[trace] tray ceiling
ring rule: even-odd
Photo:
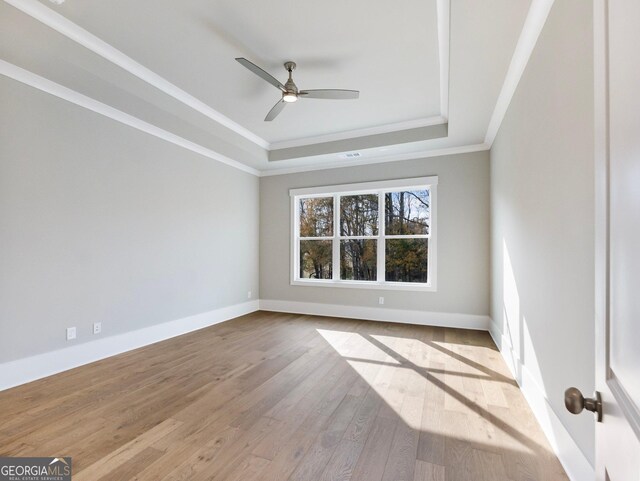
[[[365,0],[313,2],[309,0],[263,0],[257,3],[228,0],[140,0],[132,1],[67,0],[59,7],[46,0],[6,0],[0,3],[0,58],[12,64],[257,169],[263,170],[342,160],[334,145],[344,145],[342,151],[359,150],[363,159],[482,144],[530,5],[530,0],[458,0],[406,0],[401,8],[388,2]],[[279,98],[279,91],[256,77],[233,60],[240,55],[250,59],[281,80],[287,78],[282,62],[293,59],[298,65],[294,78],[300,88],[348,88],[361,90],[360,100],[334,101],[303,100],[287,108],[273,123],[263,122],[264,115]],[[109,47],[175,89],[164,89],[107,54]],[[371,149],[363,141],[350,144],[344,139],[374,138]],[[297,153],[292,157],[268,154],[282,149]],[[425,133],[423,140],[404,134],[422,129]],[[91,44],[92,37],[106,44],[102,51]],[[323,144],[333,144],[333,151],[322,152]],[[74,28],[87,35],[69,34]]]

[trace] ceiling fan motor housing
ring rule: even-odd
[[[289,77],[287,81],[284,86],[287,94],[293,94],[298,95],[298,89],[292,78],[292,72],[296,67],[296,62],[288,61],[284,63],[284,68],[288,71]]]
[[[292,79],[289,79],[284,85],[287,92],[288,93],[298,93],[298,89]]]

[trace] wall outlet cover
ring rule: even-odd
[[[76,339],[77,335],[76,327],[70,327],[66,329],[66,338],[67,340],[71,340]]]
[[[96,322],[94,323],[93,324],[93,335],[101,333],[101,322]]]

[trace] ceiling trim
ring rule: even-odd
[[[360,160],[328,163],[321,165],[303,166],[277,169],[261,170],[260,177],[283,175],[313,171],[334,169],[339,168],[399,161],[419,159],[441,156],[486,151],[490,149],[489,145],[483,143],[439,149],[428,150],[371,158],[365,158]]]
[[[269,162],[274,162],[321,156],[328,154],[354,154],[363,151],[382,148],[404,144],[436,139],[442,139],[448,137],[448,123],[429,126],[355,138],[315,144],[309,146],[295,147],[270,151],[268,155]]]
[[[490,120],[484,142],[491,147],[497,135],[503,120],[534,49],[555,0],[532,0],[531,4],[510,63],[505,79]]]
[[[450,61],[450,0],[437,0],[437,15],[438,33],[439,55],[440,81],[440,115],[446,122],[448,119],[449,97],[449,77],[450,71],[449,67]]]
[[[265,140],[175,85],[99,38],[50,8],[35,0],[3,0],[7,3],[102,57],[184,104],[226,127],[263,148],[268,149],[269,143]]]
[[[485,143],[422,151],[371,158],[366,157],[358,160],[333,162],[320,165],[303,166],[268,170],[255,169],[206,147],[184,138],[78,92],[4,60],[0,59],[0,74],[19,82],[136,129],[208,158],[242,171],[259,177],[281,175],[381,163],[417,159],[490,150],[490,146]]]
[[[274,150],[306,146],[321,143],[352,139],[365,136],[383,134],[412,129],[442,124],[446,124],[446,119],[441,116],[436,116],[388,124],[367,128],[351,130],[316,136],[270,143],[269,150]]]
[[[38,75],[15,65],[0,59],[0,74],[27,85],[102,115],[166,141],[229,166],[256,176],[260,176],[260,171],[205,147],[156,126],[87,96]]]
[[[437,16],[440,76],[440,116],[431,117],[393,124],[387,124],[368,129],[358,129],[344,132],[271,143],[231,119],[136,61],[111,45],[49,7],[36,0],[4,0],[5,2],[100,56],[194,110],[226,127],[262,148],[269,150],[308,145],[319,142],[324,142],[380,133],[386,133],[409,128],[427,126],[448,122],[449,90],[450,20],[450,0],[437,0]],[[419,125],[412,126],[414,122]]]
[[[439,54],[440,82],[440,115],[367,128],[345,131],[322,135],[289,140],[272,142],[268,145],[268,150],[275,150],[349,139],[365,136],[381,134],[447,123],[448,119],[449,98],[450,52],[450,0],[437,0],[437,19]]]

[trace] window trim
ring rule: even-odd
[[[438,176],[423,177],[391,180],[294,189],[289,189],[290,201],[290,250],[291,254],[290,265],[290,285],[302,286],[329,287],[433,292],[437,292],[437,192]],[[339,197],[344,196],[376,193],[379,197],[379,220],[384,216],[384,193],[405,190],[418,190],[426,188],[430,191],[430,231],[428,235],[409,235],[393,236],[393,238],[429,238],[428,261],[428,283],[418,283],[383,281],[385,255],[378,255],[378,281],[365,281],[334,279],[304,279],[299,277],[299,240],[332,240],[332,269],[339,277],[340,247],[340,226],[338,222],[339,212]],[[332,196],[334,200],[333,211],[333,236],[318,238],[298,237],[299,219],[299,198],[327,197]],[[377,249],[386,251],[386,242],[384,222],[379,221],[378,236],[354,236],[377,240]]]

